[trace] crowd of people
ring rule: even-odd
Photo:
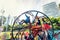
[[[30,19],[31,21],[30,17],[25,14],[26,18],[26,19],[21,21],[21,22],[18,23],[21,24],[25,26],[24,24],[28,25],[28,29],[32,30],[30,31],[32,32],[24,32],[23,30],[21,34],[21,32],[17,33],[15,37],[12,39],[12,34],[10,34],[11,38],[11,40],[52,40],[52,38],[48,31],[53,28],[52,27],[48,22],[48,21],[45,20],[45,17],[41,18],[37,16],[35,18],[31,24]],[[58,39],[58,34],[59,36],[60,32],[58,33],[53,34],[53,38],[54,37],[57,39],[55,40],[60,40],[60,39]],[[6,36],[8,35],[4,34],[6,35],[2,35],[2,40],[6,40]],[[18,37],[17,39],[17,35],[20,35],[19,39]],[[32,24],[33,24],[33,25],[32,26]]]
[[[25,20],[22,20],[20,24],[30,24],[28,26],[31,31],[30,33],[26,32],[24,33],[23,31],[21,39],[21,40],[25,39],[23,40],[52,40],[52,38],[48,31],[49,30],[53,27],[48,23],[47,22],[49,21],[45,21],[43,16],[43,18],[41,18],[37,16],[35,18],[33,22],[34,25],[32,25],[32,23],[30,21],[30,17],[25,14],[26,18]],[[57,33],[57,35],[55,34],[54,33],[54,37],[58,35]],[[34,38],[37,37],[36,39]],[[24,35],[24,39],[23,37]],[[41,20],[40,21],[40,19],[41,19]],[[41,21],[42,21],[42,22],[41,23]]]
[[[32,25],[32,23],[30,22],[30,17],[25,14],[26,17],[26,20],[24,20],[22,21],[22,25],[23,23],[26,23],[26,24],[31,24],[31,25],[28,26],[32,26],[30,27],[30,30],[32,30],[30,34],[28,34],[29,36],[26,36],[26,34],[25,34],[25,38],[26,40],[34,40],[35,36],[38,36],[38,40],[48,40],[48,37],[51,38],[48,34],[48,30],[51,29],[51,26],[44,19],[44,18],[41,18],[43,23],[41,23],[41,21],[40,21],[40,17],[36,16],[33,22],[34,25]],[[48,37],[47,37],[48,36]],[[50,40],[51,40],[51,39]]]

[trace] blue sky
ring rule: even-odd
[[[4,9],[5,11],[4,16],[8,16],[10,14],[12,16],[17,16],[24,12],[28,10],[36,10],[44,12],[43,11],[43,7],[42,9],[43,5],[47,4],[51,2],[56,2],[58,5],[60,1],[58,0],[0,0],[0,16],[1,14],[1,9]]]

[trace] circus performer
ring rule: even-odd
[[[26,18],[25,21],[26,23],[30,23],[30,17],[25,14]]]
[[[41,25],[40,17],[36,16],[36,19],[34,20],[37,25]]]
[[[45,33],[45,36],[46,40],[48,40],[48,36],[49,37],[51,38],[48,32],[49,29],[50,31],[51,27],[44,19],[45,18],[42,18],[43,24],[42,25],[42,29]]]

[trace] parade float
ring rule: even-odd
[[[49,40],[52,40],[54,35],[54,28],[53,28],[53,24],[49,17],[45,14],[39,11],[36,11],[36,10],[29,10],[29,11],[27,11],[19,15],[19,16],[15,19],[14,23],[13,23],[13,26],[12,25],[11,40],[18,40],[18,39],[21,39],[21,40],[25,39],[25,40],[39,40],[39,37],[42,40],[42,39],[45,40],[45,39],[48,40],[49,39]],[[19,31],[16,33],[16,35],[14,35],[14,32]],[[43,37],[40,37],[41,34]],[[16,24],[18,25],[15,27]],[[31,37],[31,35],[33,36]],[[50,36],[48,37],[48,36]],[[43,35],[44,35],[44,36]],[[36,37],[37,37],[37,38]]]

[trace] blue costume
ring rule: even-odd
[[[26,17],[25,22],[26,23],[30,23],[30,17],[25,14]]]

